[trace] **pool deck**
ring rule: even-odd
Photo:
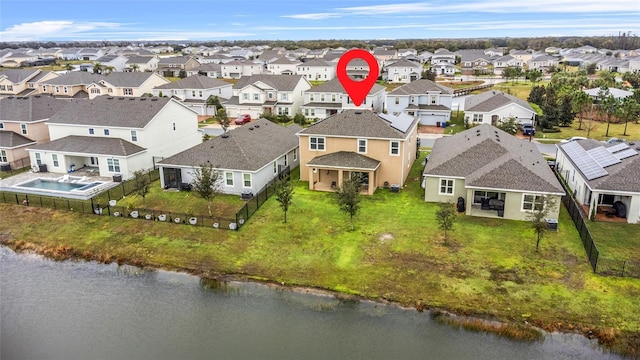
[[[31,191],[27,191],[23,188],[14,188],[15,185],[36,179],[51,179],[53,180],[62,178],[65,174],[48,172],[24,172],[6,178],[0,179],[0,191],[33,193]],[[96,171],[91,171],[91,169],[83,168],[68,174],[73,181],[84,177],[81,183],[89,183],[98,181],[106,183],[104,185],[99,187],[101,191],[106,188],[110,188],[119,183],[113,183],[112,178],[98,176]],[[34,190],[35,193],[43,195],[50,194],[50,196],[75,198],[79,198],[70,193],[68,197],[58,192],[49,192],[45,190]],[[81,196],[82,198],[86,198],[88,196]]]

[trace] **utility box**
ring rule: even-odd
[[[393,192],[398,193],[400,189],[400,185],[396,184],[392,184],[390,188],[390,192]]]
[[[253,198],[253,193],[250,191],[243,191],[241,194],[242,201],[243,200],[251,200],[249,199]]]
[[[39,172],[45,172],[49,171],[47,169],[47,164],[42,163],[42,164],[39,165]]]
[[[558,220],[556,219],[545,219],[546,225],[548,230],[558,231]]]
[[[114,174],[113,177],[113,182],[122,182],[122,174]]]

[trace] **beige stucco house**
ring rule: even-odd
[[[359,172],[363,177],[363,193],[373,194],[378,187],[403,186],[416,157],[417,149],[417,130],[418,122],[416,118],[403,114],[396,116],[385,114],[377,114],[369,110],[344,110],[344,111],[317,122],[298,133],[300,144],[300,175],[302,181],[308,181],[310,189],[325,191],[335,191],[346,177]]]
[[[491,125],[483,124],[452,136],[437,139],[434,145],[423,173],[423,186],[425,190],[425,202],[450,202],[456,205],[462,198],[467,215],[487,217],[500,217],[516,220],[526,220],[531,211],[542,204],[542,196],[548,195],[555,199],[556,205],[546,217],[557,220],[562,196],[566,193],[545,160],[533,143],[519,139]]]

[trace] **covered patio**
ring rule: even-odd
[[[362,189],[362,193],[369,195],[373,194],[377,187],[377,171],[380,166],[380,161],[352,152],[343,151],[316,157],[307,163],[307,171],[309,171],[309,187],[311,190],[328,191],[336,191],[344,179],[359,174],[363,180]]]

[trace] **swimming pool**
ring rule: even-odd
[[[97,181],[83,177],[78,177],[66,175],[58,178],[47,178],[41,177],[25,181],[12,186],[10,190],[32,194],[70,198],[87,200],[98,193],[116,184],[105,181]]]
[[[45,179],[39,178],[20,184],[19,186],[25,187],[42,189],[47,190],[62,191],[69,192],[75,190],[81,191],[89,189],[102,184],[102,182],[82,183],[62,182],[58,180],[52,179]]]

